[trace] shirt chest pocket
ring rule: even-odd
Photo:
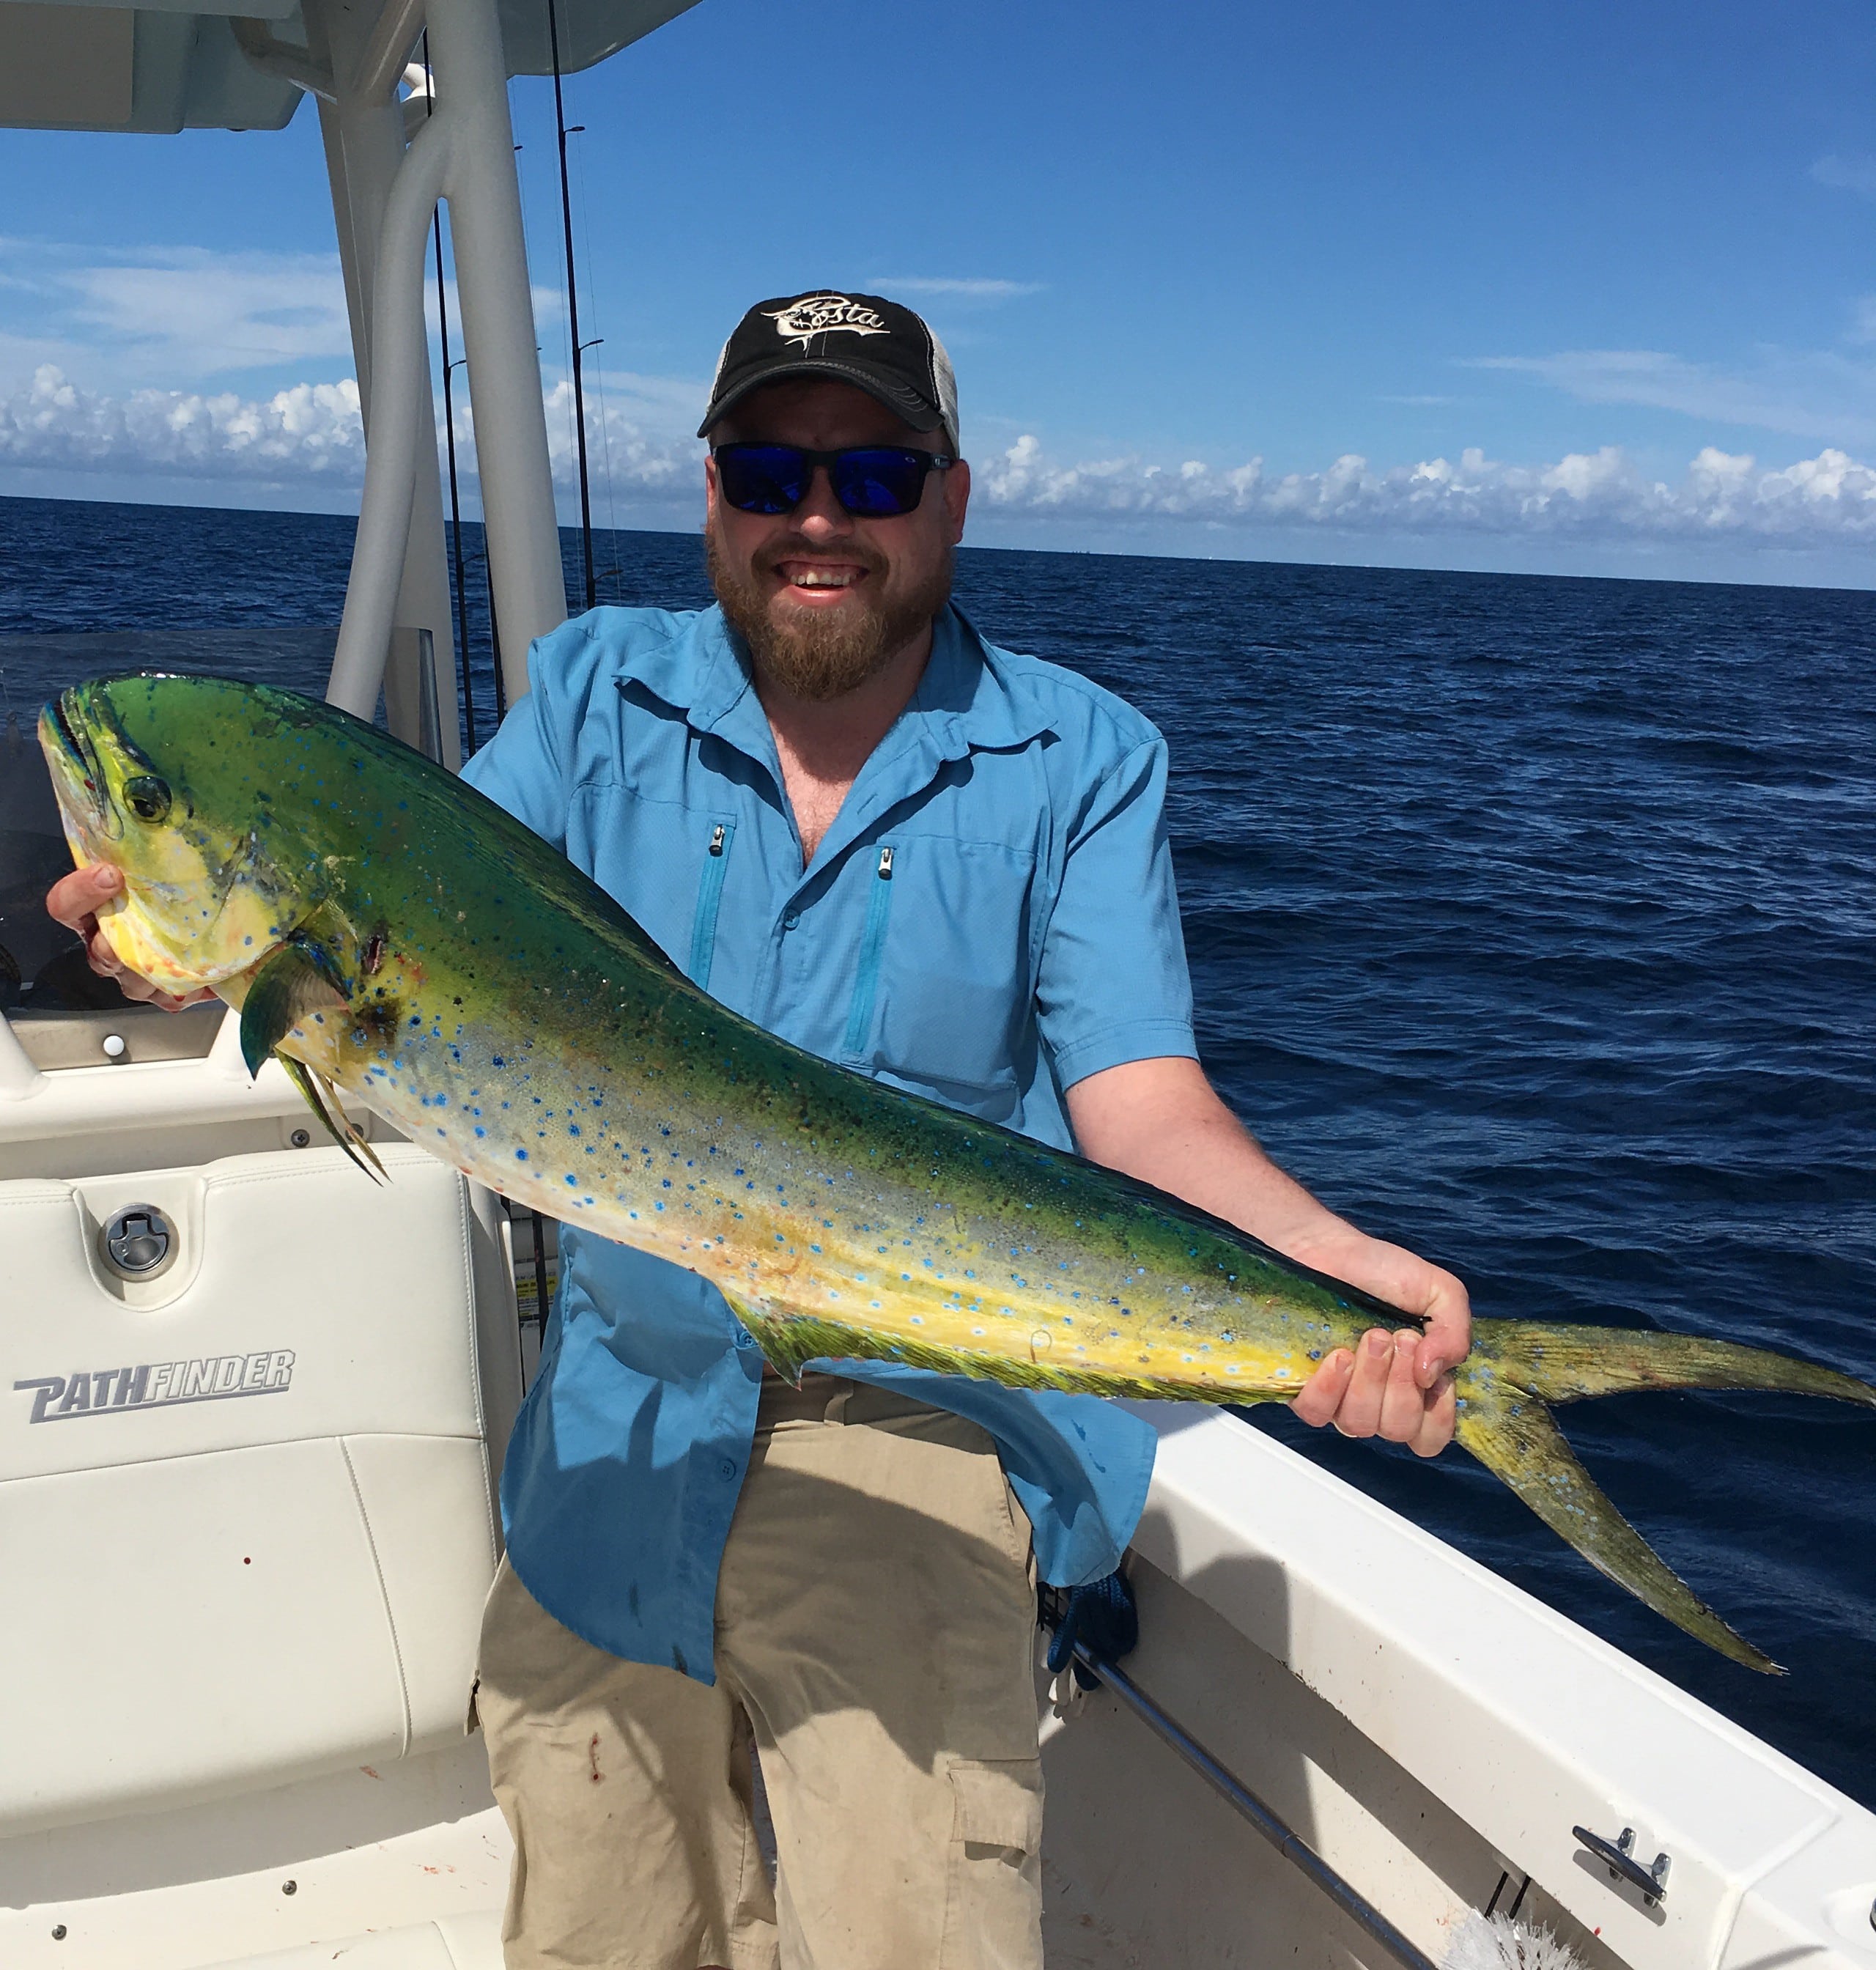
[[[868,886],[842,1061],[994,1120],[1013,1110],[1032,1065],[1036,1039],[1031,925],[1035,859],[1024,850],[942,838],[915,837],[870,851],[863,863]]]
[[[699,985],[708,990],[723,886],[737,827],[734,814],[650,798],[635,789],[615,785],[579,789],[569,818],[567,856],[623,905],[665,953]]]

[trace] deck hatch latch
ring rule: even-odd
[[[174,1262],[179,1240],[170,1221],[153,1205],[138,1204],[126,1206],[115,1213],[101,1228],[98,1243],[105,1263],[113,1273],[128,1280],[145,1282],[160,1276]]]

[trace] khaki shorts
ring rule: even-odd
[[[485,1614],[478,1700],[496,1792],[517,1848],[503,1937],[509,1970],[1039,1970],[1041,1777],[1032,1666],[1036,1610],[1029,1530],[985,1432],[958,1417],[869,1386],[811,1374],[802,1390],[766,1380],[757,1435],[718,1578],[715,1687],[609,1655],[576,1637],[538,1607],[504,1562]],[[756,1835],[749,1746],[753,1738],[769,1801],[779,1872],[772,1891]]]

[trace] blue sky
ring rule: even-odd
[[[922,307],[952,349],[980,489],[971,538],[984,544],[1868,584],[1876,557],[1876,27],[1851,5],[1136,5],[709,0],[599,69],[570,80],[584,334],[601,336],[598,510],[629,525],[692,523],[695,412],[721,336],[750,300],[812,284],[883,289]],[[317,125],[309,107],[281,134],[141,138],[0,132],[0,491],[332,508],[356,502],[359,452]],[[565,349],[549,86],[523,81],[513,91],[548,385],[561,381]],[[559,395],[549,411],[563,453],[571,431]]]

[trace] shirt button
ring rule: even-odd
[[[725,1480],[736,1477],[738,1467],[733,1460],[726,1458],[720,1461],[719,1468],[720,1474]]]
[[[784,931],[791,931],[798,927],[801,919],[800,912],[792,908],[783,915],[782,922]]]

